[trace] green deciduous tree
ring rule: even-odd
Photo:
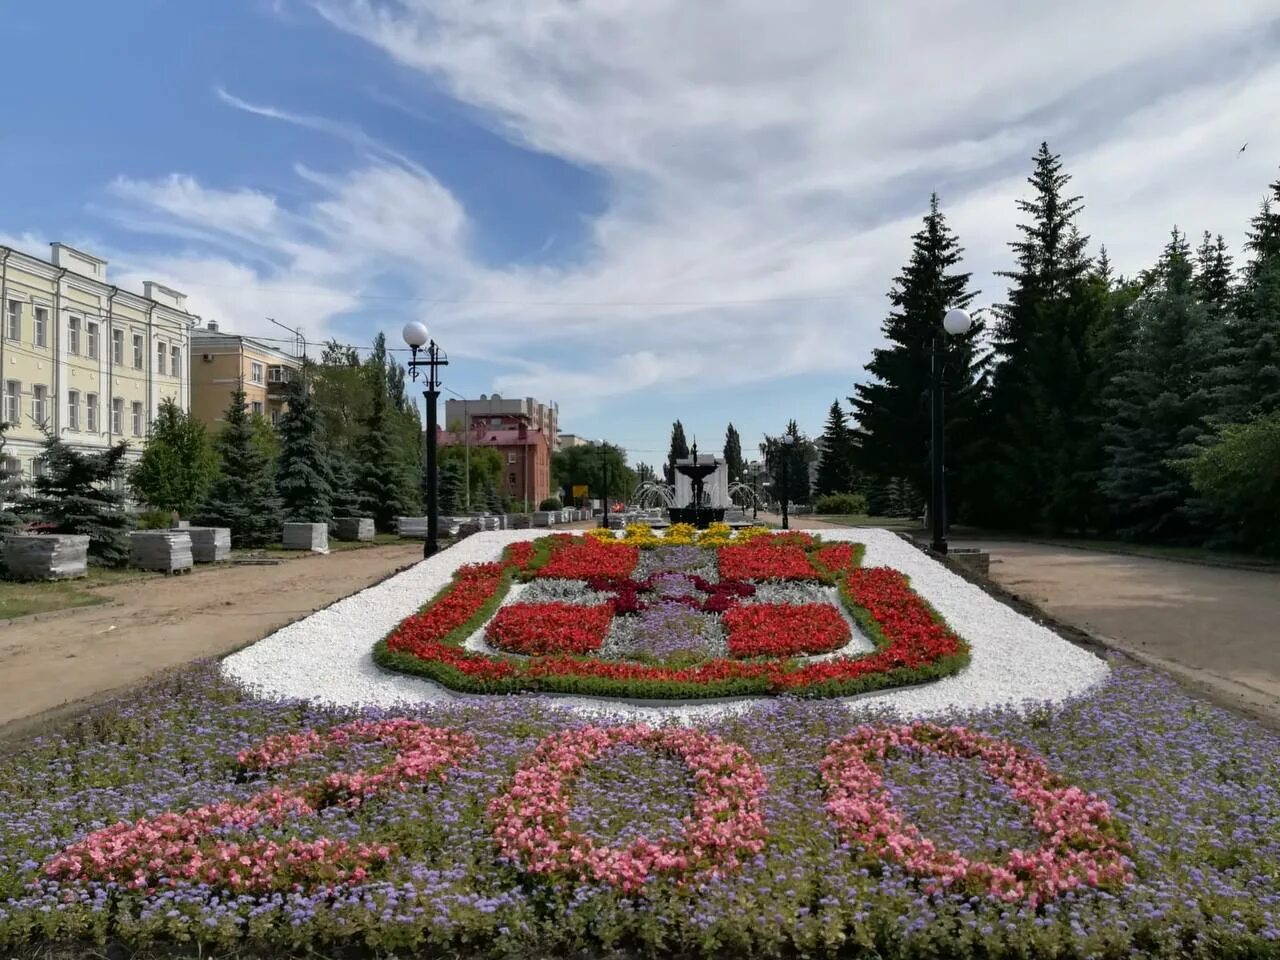
[[[33,478],[31,492],[20,501],[19,512],[52,525],[54,533],[90,536],[89,555],[91,562],[108,567],[123,567],[129,559],[128,533],[134,522],[125,508],[122,486],[126,469],[127,442],[121,441],[98,453],[84,453],[73,449],[49,433],[44,442],[43,458],[46,466],[43,475]]]
[[[553,454],[551,466],[555,486],[570,494],[574,485],[587,485],[593,497],[599,496],[604,473],[603,462],[608,461],[609,496],[614,499],[624,499],[630,495],[637,485],[636,473],[626,465],[626,450],[611,444],[606,444],[603,450],[599,445],[579,446],[564,449]]]
[[[1280,411],[1243,424],[1227,424],[1211,444],[1178,465],[1190,478],[1197,492],[1214,506],[1219,515],[1225,519],[1233,544],[1273,553],[1280,553]]]
[[[782,434],[776,437],[766,436],[760,448],[770,479],[769,498],[778,502],[785,496],[790,504],[806,504],[810,502],[811,492],[809,466],[816,461],[818,454],[814,443],[799,431],[796,421],[791,420]],[[790,444],[784,442],[783,437],[792,437]]]
[[[321,417],[301,378],[291,382],[288,393],[288,407],[280,421],[278,430],[281,448],[276,467],[276,488],[281,502],[284,520],[294,522],[326,522],[331,518],[333,493],[330,458],[323,441]]]
[[[141,457],[129,472],[129,482],[137,497],[149,506],[187,516],[203,501],[217,473],[218,457],[204,424],[179,407],[172,398],[166,398],[160,404]]]
[[[263,452],[252,420],[248,414],[245,393],[240,388],[233,395],[225,415],[225,423],[214,444],[219,456],[219,471],[203,503],[196,511],[196,517],[202,525],[229,527],[234,546],[252,547],[261,546],[279,538],[281,526],[280,504],[275,489],[273,464]]]

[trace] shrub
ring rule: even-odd
[[[135,519],[137,528],[141,530],[158,530],[171,528],[176,515],[174,511],[159,509],[149,509],[138,514]]]
[[[558,510],[562,509],[563,505],[560,499],[556,497],[548,497],[541,501],[539,505],[539,510],[543,511]]]
[[[836,493],[822,496],[818,498],[815,504],[815,513],[820,514],[845,515],[865,515],[868,511],[867,499],[863,494],[849,493]]]

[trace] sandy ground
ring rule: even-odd
[[[421,544],[407,543],[289,559],[271,566],[226,566],[181,576],[141,580],[95,591],[109,598],[104,605],[56,612],[0,624],[0,736],[19,735],[81,708],[85,702],[109,696],[157,672],[200,658],[223,655],[257,640],[284,625],[363,588],[420,559]]]

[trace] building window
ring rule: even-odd
[[[86,395],[86,430],[91,433],[98,433],[98,394],[90,393]]]
[[[4,420],[8,423],[16,426],[20,425],[21,417],[20,408],[21,386],[20,381],[10,380],[5,382],[4,409]]]
[[[118,435],[123,435],[123,425],[124,399],[116,397],[112,399],[111,416],[111,433]]]
[[[73,317],[68,320],[68,352],[72,354],[80,354],[80,318]]]
[[[139,437],[143,435],[143,407],[142,402],[132,402],[131,413],[131,419],[132,435]]]
[[[86,340],[87,356],[96,360],[99,356],[99,324],[91,321],[86,321]]]
[[[80,431],[80,419],[79,415],[80,405],[80,396],[79,391],[73,390],[68,390],[68,414],[67,425],[69,429],[76,431]]]
[[[250,410],[252,415],[261,416],[264,411],[264,404],[260,401],[252,401],[250,404]]]
[[[20,476],[21,470],[21,462],[15,457],[11,456],[7,456],[0,460],[0,471],[9,476]]]
[[[114,365],[123,366],[124,331],[120,330],[112,330],[112,362]]]
[[[517,461],[517,454],[513,452],[508,454],[508,464],[515,464]]]
[[[42,478],[48,476],[49,468],[46,458],[42,457],[37,457],[32,460],[32,472],[33,478]]]
[[[36,346],[41,347],[47,347],[48,312],[47,308],[36,306],[33,312],[33,341]]]
[[[274,427],[278,426],[281,418],[281,412],[278,408],[273,408],[270,413],[270,417],[273,428]]]
[[[182,370],[181,365],[181,348],[173,345],[170,349],[170,372],[173,377],[181,377]]]
[[[36,424],[43,425],[48,417],[47,405],[48,397],[48,388],[44,385],[33,385],[32,392],[31,415]]]
[[[5,329],[4,336],[8,339],[17,341],[21,339],[21,302],[16,300],[9,300],[5,318]]]
[[[276,365],[268,368],[268,382],[273,383],[289,383],[291,379],[291,370],[282,366]]]
[[[135,332],[132,336],[133,358],[133,368],[142,370],[144,363],[144,354],[143,335]]]
[[[261,384],[264,382],[264,365],[260,363],[252,362],[250,372],[250,383]]]
[[[155,371],[157,375],[164,375],[166,372],[166,359],[167,349],[164,341],[156,341],[156,359],[155,363],[156,367]]]
[[[514,490],[516,486],[516,474],[513,472],[509,474],[509,484],[510,488]]]

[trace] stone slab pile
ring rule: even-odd
[[[190,535],[192,556],[195,563],[207,563],[224,562],[230,560],[231,548],[231,528],[213,527],[188,527],[185,532]]]
[[[372,541],[375,536],[375,526],[372,518],[347,517],[334,518],[334,535],[336,539],[346,541]]]
[[[192,541],[189,530],[159,530],[135,531],[129,534],[130,548],[129,565],[139,569],[171,573],[190,570],[194,563]]]
[[[90,538],[84,535],[14,534],[5,538],[0,545],[10,578],[21,580],[56,580],[82,577],[87,574],[87,554]]]
[[[283,547],[287,550],[303,550],[323,554],[328,554],[328,523],[286,522],[283,526]]]

